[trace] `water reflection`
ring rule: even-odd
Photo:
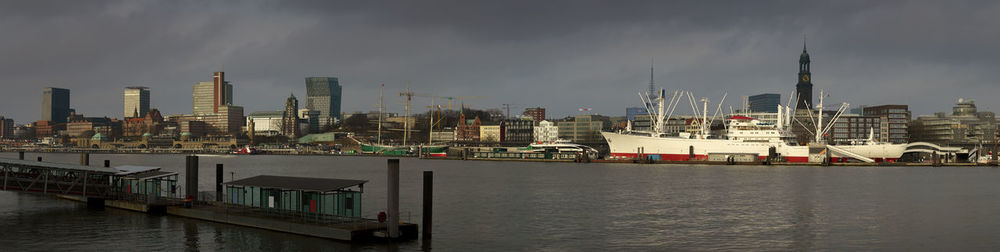
[[[401,161],[400,212],[412,213],[411,220],[420,220],[422,170],[435,171],[434,241],[412,241],[392,246],[376,244],[352,244],[302,236],[168,216],[154,216],[114,209],[88,210],[80,203],[0,191],[0,243],[4,250],[107,250],[111,248],[160,251],[205,250],[286,251],[423,250],[470,251],[491,250],[518,251],[557,250],[653,251],[676,250],[884,250],[983,250],[1000,247],[1000,240],[990,239],[1000,228],[1000,202],[995,199],[1000,187],[1000,169],[970,168],[877,167],[873,168],[823,167],[590,164],[475,162],[405,159]],[[265,174],[366,179],[362,215],[371,218],[385,207],[385,159],[361,157],[275,156],[231,157],[202,157],[202,168],[224,163],[228,181],[234,170],[236,179]],[[95,160],[111,159],[113,164],[160,165],[164,170],[183,172],[183,155],[92,155]],[[214,170],[204,168],[198,176],[203,190],[213,190]],[[46,161],[78,163],[76,154],[42,154]],[[0,157],[16,157],[16,153],[0,153]]]

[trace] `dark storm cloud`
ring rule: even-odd
[[[474,107],[498,108],[503,103],[514,103],[517,110],[531,106],[548,107],[552,116],[574,115],[577,108],[590,107],[600,114],[621,115],[624,107],[637,104],[636,93],[645,89],[650,57],[655,58],[657,84],[664,88],[689,90],[716,101],[727,91],[732,103],[742,96],[774,91],[786,95],[793,90],[803,33],[808,35],[816,91],[823,88],[833,94],[832,99],[857,104],[909,103],[918,115],[947,110],[957,97],[976,98],[982,108],[996,108],[994,73],[1000,53],[993,47],[1000,39],[994,14],[1000,12],[1000,6],[993,2],[781,1],[681,2],[651,1],[342,1],[112,1],[108,2],[16,1],[0,3],[0,99],[0,113],[23,123],[39,119],[41,87],[54,86],[72,88],[72,105],[83,114],[121,117],[121,91],[124,86],[143,85],[152,87],[153,105],[168,114],[190,113],[192,84],[210,80],[212,71],[224,70],[235,86],[236,103],[249,111],[278,110],[289,93],[304,97],[304,76],[338,76],[344,88],[343,111],[374,110],[379,83],[386,83],[387,105],[398,111],[402,103],[392,95],[408,85],[418,93],[458,96],[487,96],[491,98],[466,101]],[[418,98],[418,108],[430,102]]]

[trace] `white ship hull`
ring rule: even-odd
[[[641,151],[643,156],[658,155],[661,160],[676,161],[707,160],[708,154],[719,153],[725,153],[756,154],[760,160],[767,159],[770,147],[775,147],[775,152],[788,162],[809,162],[810,151],[808,146],[795,146],[789,145],[782,141],[751,141],[720,139],[698,139],[674,137],[656,137],[645,135],[624,134],[609,132],[602,132],[610,147],[610,158],[615,159],[639,157]],[[834,145],[842,149],[871,159],[877,162],[893,162],[901,156],[906,148],[904,144],[873,144],[871,145]],[[831,152],[832,162],[845,161],[850,157]]]

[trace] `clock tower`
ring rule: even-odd
[[[799,64],[800,64],[798,76],[798,82],[796,85],[796,95],[797,93],[796,109],[810,109],[813,107],[812,96],[812,91],[813,85],[811,81],[810,64],[810,58],[806,50],[806,45],[804,40],[803,46],[803,50],[800,56]]]

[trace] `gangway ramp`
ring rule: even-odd
[[[851,152],[835,146],[833,145],[826,145],[826,146],[831,152],[839,155],[848,157],[856,159],[865,162],[869,163],[873,163],[876,161],[872,159],[856,153]]]

